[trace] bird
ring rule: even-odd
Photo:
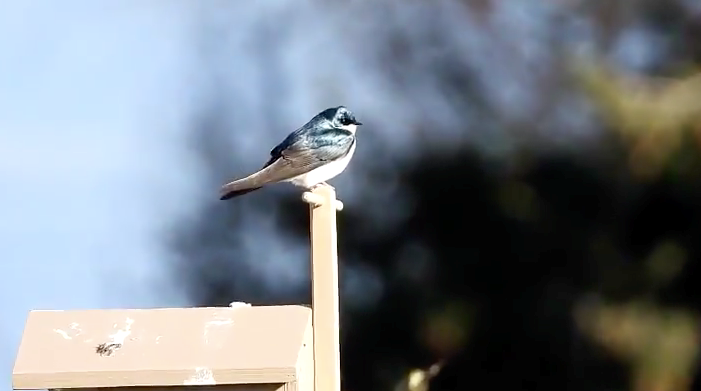
[[[302,126],[291,133],[281,142],[270,151],[270,158],[260,170],[245,177],[228,182],[221,187],[219,200],[227,200],[259,189],[266,185],[281,182],[289,182],[310,191],[320,185],[327,185],[327,181],[339,175],[345,170],[353,156],[356,148],[356,129],[362,124],[346,106],[338,106],[323,110]]]

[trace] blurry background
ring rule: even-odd
[[[606,0],[379,2],[283,1],[254,2],[11,0],[0,2],[0,296],[0,364],[8,377],[28,309],[225,305],[234,300],[266,304],[310,303],[307,209],[297,189],[280,184],[226,203],[217,200],[219,185],[261,167],[275,143],[324,108],[344,104],[362,120],[357,153],[348,171],[332,182],[346,205],[339,219],[342,290],[342,383],[345,391],[422,389],[453,390],[506,387],[528,390],[601,390],[682,391],[697,388],[701,289],[701,3],[696,0]]]

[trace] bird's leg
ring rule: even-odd
[[[319,187],[324,186],[331,187],[329,188],[334,189],[334,187],[325,182],[321,182],[314,185],[309,188],[308,187],[308,191],[312,191]]]

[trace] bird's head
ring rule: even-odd
[[[334,108],[330,108],[321,113],[323,117],[329,121],[333,127],[343,129],[355,133],[358,126],[363,124],[357,120],[352,112],[343,106],[339,106]]]

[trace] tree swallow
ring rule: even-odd
[[[220,199],[225,200],[254,191],[261,188],[265,185],[280,182],[290,182],[294,185],[310,190],[343,172],[353,156],[356,146],[356,128],[363,123],[357,121],[353,113],[343,106],[323,110],[301,127],[288,135],[281,143],[271,150],[269,161],[258,171],[244,178],[232,181],[222,186]]]

